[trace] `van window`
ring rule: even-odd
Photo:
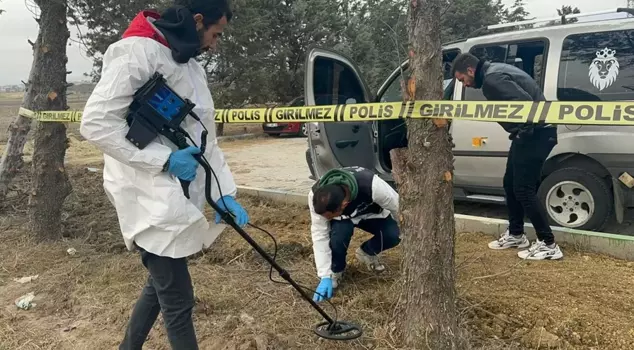
[[[634,99],[634,30],[619,30],[594,33],[578,34],[567,36],[563,42],[561,59],[559,69],[557,91],[557,99],[564,101],[603,101],[630,100]]]
[[[314,64],[314,76],[320,78],[313,81],[313,89],[317,105],[323,105],[346,104],[349,100],[353,100],[357,103],[365,102],[364,90],[353,68],[341,62],[323,57],[316,57]]]
[[[380,99],[381,102],[395,102],[402,101],[403,99],[401,84],[401,76],[397,76],[390,84],[384,92]],[[452,80],[451,73],[451,64],[455,58],[459,55],[460,51],[459,49],[451,49],[443,51],[443,57],[442,61],[444,81],[443,82],[443,90],[448,84]],[[410,70],[408,69],[403,72],[406,78],[409,79],[410,74]]]
[[[476,46],[469,51],[478,58],[487,60],[492,62],[505,63],[514,65],[523,70],[536,80],[541,87],[543,79],[546,47],[546,42],[542,40],[536,40],[534,41],[529,41],[513,43],[495,44],[484,46]],[[482,101],[486,99],[480,89],[466,88],[463,96],[463,100],[472,101]]]

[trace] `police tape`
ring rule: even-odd
[[[82,111],[32,111],[26,108],[20,107],[18,114],[23,117],[31,118],[41,122],[66,122],[77,123],[81,121]]]
[[[573,102],[551,101],[532,102],[510,101],[505,102],[495,101],[410,101],[406,102],[374,103],[334,105],[232,109],[217,109],[215,115],[215,123],[277,123],[300,122],[357,122],[408,119],[437,119],[468,120],[488,122],[565,124],[606,125],[634,125],[634,101],[600,102]],[[44,122],[81,122],[82,111],[57,111],[35,112],[20,107],[20,115]]]

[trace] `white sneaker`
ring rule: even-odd
[[[531,245],[525,234],[519,236],[513,235],[512,236],[508,230],[504,232],[498,240],[490,242],[488,245],[489,249],[500,250],[511,248],[517,248],[522,249],[527,248]]]
[[[378,256],[371,256],[366,253],[359,247],[355,253],[357,259],[366,265],[368,269],[374,272],[379,273],[383,272],[385,270],[385,266],[380,262]]]
[[[342,276],[343,272],[339,272],[337,273],[333,273],[331,276],[332,283],[333,289],[336,289],[338,287],[339,283],[339,282],[342,278]]]
[[[556,244],[552,248],[547,246],[543,241],[536,240],[528,250],[518,252],[518,256],[522,259],[529,260],[555,260],[563,258],[563,253],[558,245]]]

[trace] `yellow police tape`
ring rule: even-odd
[[[35,112],[20,106],[18,114],[21,116],[34,119],[43,122],[70,122],[75,123],[81,121],[82,111],[39,111]]]
[[[413,101],[409,102],[374,103],[289,107],[254,108],[242,109],[216,109],[215,121],[219,123],[274,123],[297,122],[357,122],[391,120],[410,118],[434,118],[460,120],[469,120],[491,122],[528,123],[603,125],[634,125],[634,101],[600,102],[570,102],[554,101],[530,102],[512,101],[508,102],[492,101]],[[34,112],[20,107],[20,115],[44,122],[81,122],[82,111],[58,111]]]

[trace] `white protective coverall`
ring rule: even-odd
[[[207,222],[203,214],[205,203],[204,189],[205,173],[199,165],[196,177],[190,184],[190,201],[185,197],[178,179],[162,169],[170,154],[178,148],[162,136],[141,150],[125,139],[128,127],[124,117],[133,99],[133,94],[157,72],[162,74],[171,88],[183,98],[188,98],[196,105],[194,109],[209,131],[205,156],[218,177],[223,195],[235,196],[237,189],[232,175],[215,137],[214,114],[214,103],[208,86],[205,70],[192,58],[185,64],[178,64],[172,57],[170,49],[152,38],[140,37],[127,37],[110,46],[103,57],[103,69],[101,78],[85,106],[80,129],[81,135],[104,152],[104,189],[109,199],[116,209],[124,241],[129,250],[134,250],[134,243],[149,252],[161,256],[176,258],[186,257],[208,247],[217,237],[226,225]],[[186,117],[183,126],[200,147],[202,126],[191,117]],[[212,197],[215,203],[220,197],[216,182],[212,179]]]

